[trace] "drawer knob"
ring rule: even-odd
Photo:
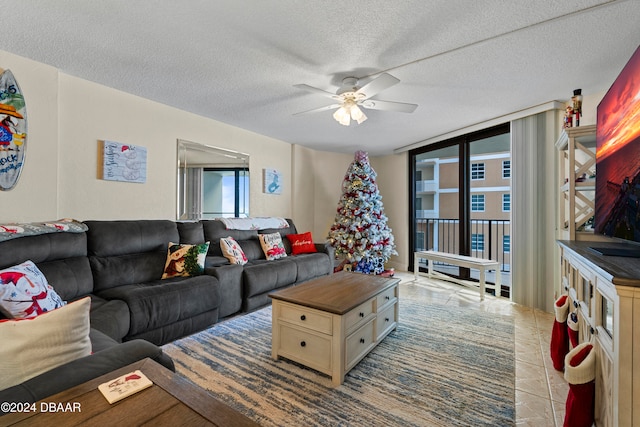
[[[387,316],[385,319],[385,322],[389,322],[390,320]]]
[[[386,301],[387,300],[390,300],[390,296],[385,296]]]
[[[306,319],[306,317],[304,314],[300,316],[300,320],[303,321],[307,320]]]
[[[579,305],[578,301],[574,301],[573,304],[576,309]]]
[[[594,328],[592,327],[589,328],[590,334],[592,334],[592,336],[595,332]]]
[[[360,338],[360,343],[365,343],[365,339],[364,338]]]
[[[364,313],[362,312],[360,312],[359,315],[361,318],[364,317]]]
[[[300,347],[305,347],[306,346],[306,342],[305,341],[301,341],[300,345],[302,346]]]

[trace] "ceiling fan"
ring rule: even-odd
[[[298,88],[322,95],[338,102],[324,107],[322,107],[297,113],[293,115],[298,115],[329,110],[337,109],[333,116],[341,125],[349,126],[351,118],[359,124],[365,121],[367,117],[360,108],[411,113],[417,108],[416,104],[404,103],[370,99],[375,95],[384,90],[400,82],[400,80],[387,73],[383,73],[373,80],[361,87],[358,86],[358,78],[352,77],[343,78],[342,85],[335,94],[327,91],[304,84],[298,84],[293,86]]]

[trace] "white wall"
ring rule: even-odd
[[[0,67],[12,70],[25,96],[28,116],[27,154],[24,169],[14,190],[0,193],[0,220],[6,222],[38,221],[69,217],[80,219],[126,219],[151,218],[176,219],[176,142],[179,138],[249,153],[251,182],[250,213],[254,216],[291,216],[292,175],[291,170],[292,145],[286,143],[71,76],[43,64],[0,51]],[[105,181],[98,177],[99,141],[104,139],[147,147],[147,183],[140,184]],[[281,195],[262,194],[262,171],[265,167],[282,171],[283,191]]]
[[[8,191],[0,191],[0,219],[9,222],[47,220],[58,218],[58,185],[59,173],[58,160],[60,153],[58,141],[58,95],[57,84],[58,72],[55,68],[31,61],[0,50],[0,68],[11,70],[15,77],[25,97],[27,113],[27,123],[26,156],[21,175],[15,187]]]
[[[399,154],[370,158],[371,165],[377,174],[377,181],[389,226],[392,230],[398,256],[392,256],[386,266],[391,267],[405,272],[408,268],[410,254],[409,247],[409,213],[408,164],[408,152]]]

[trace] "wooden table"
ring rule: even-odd
[[[146,425],[161,426],[259,426],[255,422],[215,398],[203,389],[148,358],[135,363],[47,398],[35,404],[36,411],[29,413],[13,413],[0,417],[0,426],[64,426],[71,425],[94,426],[109,426],[113,425],[132,426]],[[114,379],[137,369],[141,370],[155,385],[111,405],[107,401],[97,388],[100,384]],[[47,410],[52,404],[68,408],[67,412]]]
[[[276,360],[280,357],[284,357],[331,376],[333,385],[343,384],[345,374],[351,369],[397,326],[398,318],[398,279],[348,272],[339,272],[332,275],[324,276],[296,286],[275,292],[269,295],[273,299],[272,322],[272,357]]]

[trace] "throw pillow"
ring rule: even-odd
[[[177,277],[184,277],[200,275],[204,272],[205,259],[209,248],[209,242],[197,245],[169,243],[168,248],[168,252],[162,279]]]
[[[312,236],[311,232],[308,232],[300,234],[293,234],[285,235],[290,242],[292,247],[292,254],[295,255],[309,253],[313,253],[317,252]]]
[[[263,252],[264,252],[267,260],[273,260],[285,257],[287,256],[286,251],[283,244],[280,233],[276,233],[264,234],[258,234],[259,238]]]
[[[89,337],[90,324],[89,316],[91,300],[89,296],[80,300],[72,302],[58,309],[52,310],[34,318],[7,320],[0,321],[0,341],[2,345],[0,349],[0,391],[11,387],[64,364],[91,354],[91,343]]]
[[[233,237],[229,236],[229,237],[220,239],[220,245],[223,256],[228,259],[231,264],[237,264],[242,265],[246,264],[248,260],[244,252],[238,243]]]
[[[0,271],[0,310],[8,318],[30,318],[63,306],[64,302],[49,283],[44,275],[32,261],[28,260],[18,265]]]

